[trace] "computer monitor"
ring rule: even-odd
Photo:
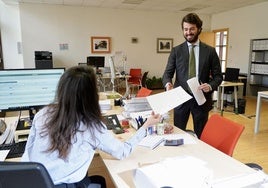
[[[97,68],[98,69],[100,67],[104,67],[105,65],[105,57],[103,56],[88,56],[87,59],[87,65],[90,65]]]
[[[12,69],[0,70],[0,86],[1,90],[0,95],[0,112],[17,111],[25,110],[29,110],[29,114],[31,119],[33,118],[33,110],[38,111],[42,107],[54,101],[57,87],[60,78],[66,69],[62,68],[54,68],[52,69]]]

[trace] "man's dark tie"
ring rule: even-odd
[[[195,56],[194,49],[195,45],[190,45],[191,50],[190,48],[189,61],[189,72],[188,79],[189,79],[196,76],[196,69]]]

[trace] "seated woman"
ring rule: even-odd
[[[24,153],[22,157],[22,161],[29,161],[40,162],[45,166],[57,188],[64,187],[82,187],[80,188],[92,187],[94,182],[106,188],[105,181],[102,177],[87,177],[87,172],[94,155],[96,149],[106,152],[118,159],[122,159],[130,155],[134,148],[146,135],[146,128],[151,125],[158,123],[161,117],[153,113],[151,117],[144,124],[129,140],[122,142],[115,138],[102,121],[101,111],[99,105],[99,99],[96,82],[96,78],[94,70],[88,66],[75,66],[65,71],[60,80],[57,89],[57,95],[54,102],[41,110],[35,115],[30,132]]]

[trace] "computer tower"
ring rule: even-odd
[[[35,65],[36,69],[48,69],[53,68],[52,52],[46,51],[35,51]]]

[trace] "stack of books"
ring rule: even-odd
[[[152,110],[152,109],[146,97],[139,97],[137,98],[133,98],[129,100],[123,100],[124,110],[129,113],[134,112],[138,112]]]
[[[112,108],[111,101],[112,100],[107,99],[105,100],[99,100],[99,104],[102,112],[109,110]]]

